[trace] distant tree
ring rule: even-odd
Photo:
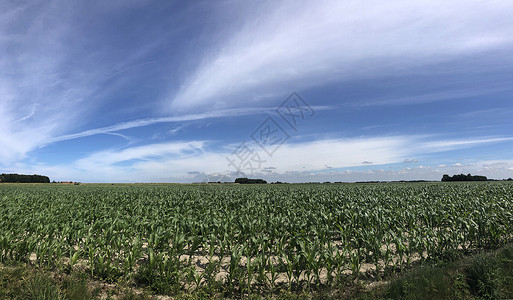
[[[261,179],[256,179],[240,178],[236,178],[235,181],[235,183],[244,184],[267,184],[267,182],[265,180]]]
[[[50,179],[46,176],[38,175],[36,175],[10,174],[1,174],[0,177],[0,182],[9,183],[50,183]]]
[[[453,175],[452,177],[446,174],[444,174],[441,180],[442,181],[486,181],[488,180],[486,176],[478,176],[480,175],[472,176],[471,174],[463,175],[465,174]]]

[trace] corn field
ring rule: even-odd
[[[423,261],[440,259],[485,248],[492,248],[511,242],[513,231],[513,185],[505,182],[480,183],[351,184],[292,184],[251,186],[235,185],[83,185],[77,186],[0,184],[0,262],[20,261],[54,269],[69,270],[81,268],[95,277],[110,281],[135,280],[156,288],[166,285],[188,290],[215,284],[242,291],[257,288],[272,290],[279,288],[297,289],[320,285],[332,285],[342,278],[372,277],[378,279]]]

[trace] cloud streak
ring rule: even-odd
[[[430,154],[511,142],[507,99],[512,90],[509,86],[510,56],[513,40],[513,4],[506,1],[462,1],[422,0],[413,2],[393,1],[275,1],[235,4],[228,0],[215,5],[206,2],[174,5],[133,1],[111,2],[94,1],[82,6],[57,0],[19,5],[13,2],[0,2],[0,167],[7,170],[71,177],[86,181],[161,180],[229,171],[226,158],[234,151],[234,136],[255,130],[244,117],[269,113],[294,90],[306,95],[315,111],[329,110],[302,124],[302,136],[294,136],[271,157],[267,157],[263,172],[270,175],[304,174],[300,172],[341,172],[341,168],[360,168],[379,173],[378,169],[389,164],[407,164],[412,170]],[[107,148],[120,141],[94,135],[115,135],[128,140],[128,144],[116,149]],[[468,167],[467,163],[440,159],[435,165],[445,164],[447,168]],[[459,100],[472,97],[476,100],[461,109]],[[420,122],[407,122],[416,107]],[[62,142],[91,136],[83,148],[80,141]],[[429,103],[433,106],[413,107],[409,105]],[[506,152],[493,146],[496,156]],[[208,11],[209,18],[194,18]],[[448,132],[467,127],[473,130]],[[373,136],[358,137],[363,131]],[[150,126],[173,122],[170,126]],[[468,137],[470,131],[481,137]],[[450,141],[439,136],[454,136]],[[435,129],[440,135],[428,135]]]
[[[216,118],[233,117],[240,117],[249,115],[268,114],[274,112],[276,108],[266,107],[251,107],[247,108],[241,108],[227,109],[195,114],[187,114],[175,116],[155,118],[149,118],[123,122],[113,125],[105,127],[88,130],[79,133],[63,135],[49,140],[48,143],[53,143],[61,141],[80,138],[100,134],[110,133],[128,129],[142,127],[162,123],[171,123],[193,121]],[[311,109],[318,110],[326,110],[333,108],[329,106],[315,106]]]
[[[19,6],[6,2],[2,2],[3,13],[0,17],[0,50],[2,54],[0,61],[0,164],[9,164],[25,158],[27,153],[46,143],[55,136],[60,135],[84,122],[83,116],[98,104],[98,100],[91,97],[109,75],[116,70],[112,64],[98,63],[94,52],[88,52],[84,44],[76,48],[77,37],[84,38],[80,28],[82,23],[74,19],[76,15],[67,3],[60,1],[54,1],[46,3],[33,3]]]
[[[325,139],[309,142],[283,144],[271,157],[255,145],[249,144],[260,156],[263,162],[254,172],[269,178],[286,181],[294,177],[306,179],[305,174],[313,174],[330,172],[341,176],[343,168],[365,167],[370,169],[376,177],[384,166],[405,163],[420,163],[415,160],[408,159],[408,157],[418,157],[431,153],[445,152],[449,150],[471,148],[477,145],[511,141],[513,138],[484,138],[465,141],[457,140],[426,141],[422,136],[392,136],[385,138],[380,137],[344,139]],[[108,182],[111,176],[117,176],[116,181],[134,182],[144,177],[146,181],[162,181],[177,180],[183,182],[201,181],[194,176],[201,174],[234,174],[237,170],[230,166],[226,158],[233,158],[233,147],[219,147],[215,141],[195,140],[153,144],[99,151],[77,160],[67,166],[50,166],[47,170],[60,170],[59,179],[74,177],[78,180],[87,181],[101,181]],[[458,163],[450,167],[409,167],[402,170],[407,173],[422,174],[418,168],[429,170],[436,170],[435,174],[451,171],[447,168],[469,169],[469,166]],[[401,174],[396,170],[393,178],[398,178]],[[372,161],[372,165],[361,163]],[[252,170],[241,169],[247,173]],[[417,147],[410,147],[416,143]],[[329,164],[330,168],[325,168]]]
[[[255,103],[254,95],[265,93],[277,95],[283,94],[293,85],[305,89],[337,81],[402,73],[406,74],[422,66],[448,61],[459,57],[504,48],[512,44],[513,38],[513,21],[509,17],[506,22],[505,15],[513,13],[513,4],[502,1],[417,1],[413,2],[395,1],[315,1],[283,1],[269,5],[261,15],[249,19],[239,32],[229,39],[218,53],[208,55],[202,65],[195,71],[172,99],[172,108],[181,110],[196,109],[210,105],[227,107],[239,105],[238,99],[244,98],[246,103]],[[418,99],[423,102],[430,99]]]
[[[457,90],[453,90],[440,92],[436,92],[418,95],[414,95],[407,97],[388,98],[386,99],[370,100],[355,105],[364,107],[366,106],[401,105],[410,105],[444,101],[451,100],[466,99],[466,98],[483,96],[499,92],[508,92],[513,90],[513,89],[509,83],[500,87],[490,88],[476,87]]]

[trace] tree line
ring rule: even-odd
[[[482,176],[476,175],[474,176],[470,174],[466,175],[462,174],[450,176],[446,174],[444,174],[442,180],[440,181],[486,181],[488,180],[486,176]]]
[[[265,180],[261,179],[255,179],[241,178],[237,178],[235,181],[235,183],[244,184],[267,184],[267,182]]]
[[[0,182],[3,183],[50,183],[50,181],[49,177],[41,175],[35,175],[37,174],[32,175],[14,174],[1,174],[0,177]]]

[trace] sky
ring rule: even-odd
[[[440,180],[443,174],[476,174],[501,179],[513,176],[513,2],[500,0],[338,1],[138,1],[22,1],[0,0],[0,173],[43,174],[57,181],[104,182],[177,182],[230,181],[239,176],[289,182],[393,180]]]

